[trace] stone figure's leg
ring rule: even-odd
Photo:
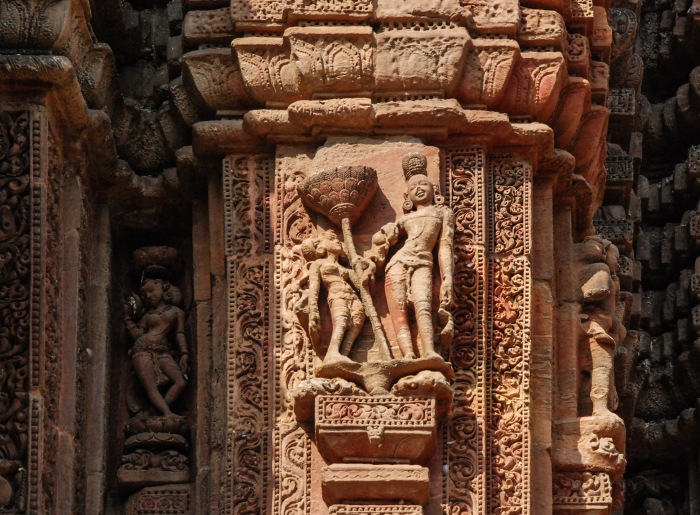
[[[153,361],[150,354],[140,353],[132,356],[132,363],[137,376],[141,384],[144,388],[151,405],[161,412],[164,415],[173,415],[168,405],[158,389],[156,381],[156,372]]]
[[[592,365],[591,380],[591,391],[590,395],[593,406],[593,415],[605,415],[610,413],[608,405],[609,401],[611,377],[613,369],[613,354],[615,342],[608,334],[599,334],[588,339],[590,344]]]
[[[349,327],[345,334],[340,351],[341,355],[348,356],[356,339],[362,330],[366,317],[362,303],[359,299],[352,301],[350,308],[351,314],[349,323]]]
[[[432,285],[432,269],[427,266],[423,266],[416,269],[413,273],[411,280],[411,293],[422,351],[421,357],[433,357],[437,355],[434,349],[434,331],[432,307],[432,298],[433,294]]]
[[[333,327],[331,337],[326,354],[324,358],[324,363],[329,363],[347,359],[340,353],[340,347],[351,321],[350,312],[350,308],[347,301],[343,299],[336,299],[329,303]]]
[[[171,355],[166,354],[159,357],[159,364],[161,369],[164,374],[173,383],[166,393],[164,398],[169,407],[180,395],[186,386],[186,382],[179,366]]]
[[[401,263],[393,265],[386,273],[385,280],[385,288],[387,304],[396,336],[398,345],[404,358],[415,359],[415,354],[412,341],[407,309],[407,301],[408,271]]]

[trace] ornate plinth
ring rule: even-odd
[[[162,515],[166,514],[179,515],[188,515],[193,513],[192,490],[191,485],[173,484],[159,486],[142,488],[137,494],[131,495],[126,505],[124,515]]]
[[[429,468],[413,465],[384,465],[362,464],[335,464],[323,469],[321,475],[324,500],[330,505],[346,501],[366,501],[395,502],[404,501],[410,504],[423,505],[428,502],[430,490],[429,473]]]
[[[406,399],[390,396],[355,397],[337,396],[319,396],[316,400],[316,437],[319,450],[327,460],[334,462],[357,460],[366,460],[396,462],[423,463],[434,454],[437,440],[437,420],[435,414],[435,399],[410,398]]]
[[[120,488],[127,490],[133,490],[147,486],[151,486],[180,483],[188,483],[190,474],[187,455],[188,446],[189,428],[184,417],[153,417],[133,418],[127,425],[126,432],[128,437],[125,443],[122,464],[116,474]]]

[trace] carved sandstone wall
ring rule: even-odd
[[[611,513],[622,508],[630,381],[614,381],[615,360],[632,376],[635,307],[640,303],[630,231],[617,215],[635,204],[631,178],[639,166],[640,130],[634,126],[643,65],[632,51],[639,10],[595,0],[417,1],[182,0],[152,1],[11,0],[0,4],[0,298],[3,401],[0,405],[0,499],[9,513],[142,513],[319,514],[372,513],[480,514]]]

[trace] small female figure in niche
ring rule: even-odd
[[[357,293],[350,283],[358,284],[358,279],[354,271],[341,265],[338,260],[344,255],[343,246],[335,232],[329,230],[315,237],[307,239],[301,245],[302,254],[309,264],[309,294],[308,298],[309,308],[309,332],[313,345],[318,345],[320,338],[320,320],[318,304],[321,283],[325,286],[332,320],[332,334],[324,360],[324,364],[352,361],[347,357],[362,329],[366,318],[363,305]]]
[[[404,205],[405,214],[394,223],[387,224],[373,236],[373,246],[369,256],[379,267],[383,265],[391,247],[398,245],[401,239],[404,243],[389,259],[385,272],[385,288],[387,303],[398,344],[404,358],[414,359],[416,355],[410,328],[409,309],[413,311],[420,341],[420,357],[427,358],[440,357],[435,350],[432,300],[433,294],[433,250],[438,247],[438,264],[441,280],[439,308],[437,314],[443,326],[441,337],[445,345],[450,343],[453,333],[453,322],[449,310],[453,301],[453,253],[454,215],[444,202],[427,176],[427,157],[420,153],[410,153],[404,157],[402,164],[407,185],[406,199]]]
[[[185,312],[175,305],[180,303],[181,295],[179,289],[171,285],[168,281],[156,278],[145,278],[141,288],[141,296],[145,301],[147,309],[138,322],[134,322],[132,318],[138,310],[140,301],[135,295],[124,305],[124,324],[131,337],[135,342],[129,351],[135,372],[152,406],[166,416],[175,416],[169,407],[182,393],[186,385],[186,376],[189,365],[189,354],[185,333]],[[178,348],[179,364],[175,361],[173,349],[170,340],[172,336]],[[161,394],[159,387],[168,381],[172,383],[165,395]]]

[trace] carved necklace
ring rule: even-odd
[[[172,306],[173,305],[165,304],[164,306],[157,308],[151,308],[148,313],[157,314],[159,315],[164,313],[169,310]]]

